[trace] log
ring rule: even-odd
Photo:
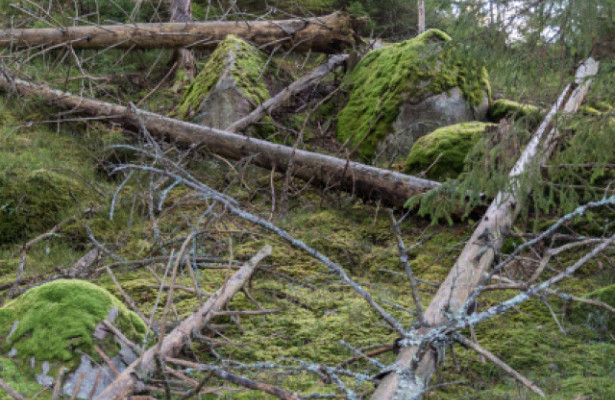
[[[322,154],[306,151],[216,129],[178,120],[138,109],[136,114],[126,107],[115,104],[73,95],[41,85],[10,77],[0,69],[0,90],[8,91],[13,90],[25,96],[37,98],[77,113],[84,113],[121,123],[140,130],[141,123],[156,137],[170,140],[179,145],[186,146],[199,145],[199,148],[236,161],[249,156],[253,164],[270,170],[274,168],[279,172],[285,172],[291,159],[293,160],[293,175],[301,179],[330,188],[339,188],[369,201],[380,201],[384,204],[396,207],[402,207],[408,198],[416,194],[438,187],[439,183]]]
[[[165,337],[160,346],[153,346],[123,371],[95,400],[127,399],[139,382],[139,376],[147,376],[155,372],[157,367],[155,358],[159,356],[163,358],[177,356],[191,337],[193,331],[200,332],[208,323],[225,305],[252,275],[256,267],[261,261],[272,253],[272,247],[268,245],[262,249],[247,263],[243,266],[193,314],[183,321]]]
[[[311,86],[316,82],[321,79],[338,66],[343,64],[349,58],[349,54],[340,54],[332,57],[327,61],[292,83],[277,94],[254,109],[251,113],[230,125],[226,130],[230,132],[239,132],[244,130],[249,126],[257,122],[266,115],[271,113],[275,109],[282,105],[287,100],[292,96]]]
[[[66,44],[76,49],[100,49],[110,47],[123,48],[213,48],[228,35],[236,35],[262,48],[280,46],[284,49],[303,52],[310,51],[329,53],[341,53],[345,49],[359,43],[360,39],[355,32],[362,22],[343,12],[337,12],[326,16],[302,19],[259,21],[220,21],[122,24],[102,26],[85,26],[50,28],[13,29],[0,31],[0,47],[10,47],[54,46]]]
[[[553,122],[559,111],[574,112],[578,109],[591,84],[591,79],[598,71],[599,63],[590,57],[576,72],[575,84],[567,86],[547,115],[516,163],[509,175],[512,185],[510,192],[499,192],[459,256],[446,279],[440,286],[435,296],[423,316],[428,325],[419,329],[419,334],[424,334],[432,328],[446,324],[449,320],[449,316],[454,315],[460,310],[485,276],[488,269],[492,264],[515,220],[525,204],[527,199],[522,198],[517,181],[534,162],[538,166],[547,156],[557,132]],[[419,353],[418,346],[408,346],[401,349],[395,364],[395,369],[389,372],[383,379],[372,396],[372,400],[402,400],[419,399],[426,388],[438,364],[438,355],[432,351],[427,351],[420,361],[415,371],[412,370],[413,360]]]

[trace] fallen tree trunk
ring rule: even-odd
[[[250,157],[252,163],[260,167],[285,172],[291,159],[293,160],[293,176],[328,188],[341,189],[367,200],[380,201],[384,204],[401,208],[410,196],[438,187],[439,183],[322,154],[292,148],[249,137],[173,119],[139,109],[136,114],[127,107],[74,95],[47,87],[8,77],[0,71],[0,89],[16,91],[22,95],[41,99],[76,113],[83,113],[119,122],[139,130],[142,123],[156,137],[169,139],[179,145],[188,146],[198,145],[205,151],[209,151],[234,160]]]
[[[532,163],[539,163],[547,157],[556,133],[554,122],[557,113],[561,111],[574,112],[578,109],[591,84],[591,78],[597,73],[599,64],[590,58],[577,70],[575,85],[568,85],[548,114],[523,152],[509,175],[512,185],[510,192],[499,192],[456,261],[446,279],[440,286],[435,296],[423,316],[428,326],[419,329],[419,334],[424,334],[432,328],[440,326],[449,320],[448,316],[457,314],[485,276],[486,271],[492,264],[515,220],[527,200],[520,196],[517,183],[520,176],[526,172]],[[409,346],[401,349],[395,364],[395,369],[386,375],[373,395],[372,400],[411,400],[419,399],[426,389],[439,361],[436,353],[430,350],[419,361],[415,371],[412,367],[414,358],[419,355],[419,347]]]
[[[360,21],[345,13],[338,12],[326,16],[303,19],[260,21],[223,21],[167,23],[145,23],[99,26],[83,26],[56,28],[15,29],[0,31],[0,47],[58,46],[64,43],[76,49],[98,49],[110,47],[123,48],[213,48],[228,35],[236,35],[260,47],[279,46],[287,50],[300,51],[312,51],[328,53],[341,53],[346,48],[351,47],[361,41],[354,31],[359,27]]]
[[[320,65],[285,88],[273,97],[269,99],[259,106],[246,116],[235,122],[226,129],[230,132],[238,132],[243,130],[255,123],[278,107],[292,96],[311,86],[317,81],[322,78],[338,66],[343,64],[349,57],[348,53],[332,56],[327,62]]]
[[[121,373],[95,400],[101,400],[124,399],[129,398],[136,386],[140,381],[139,377],[146,377],[156,371],[157,367],[154,357],[174,357],[180,352],[190,338],[193,332],[200,332],[209,322],[225,305],[250,277],[259,263],[273,252],[271,246],[267,245],[262,249],[246,264],[242,267],[192,315],[183,321],[165,337],[160,346],[153,346]]]

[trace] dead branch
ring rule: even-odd
[[[126,107],[110,103],[73,95],[41,85],[37,85],[15,78],[7,79],[6,74],[0,73],[0,89],[7,91],[15,90],[25,96],[35,97],[75,112],[105,117],[113,121],[122,123],[137,129],[141,129],[141,120],[147,131],[162,139],[168,138],[180,146],[196,146],[224,157],[236,160],[248,158],[256,165],[270,170],[275,164],[277,172],[285,172],[292,157],[294,176],[309,182],[327,187],[332,185],[368,200],[380,200],[385,204],[400,208],[413,195],[438,187],[439,183],[322,154],[301,150],[208,127],[204,127],[138,109],[136,114]]]
[[[1,388],[9,395],[14,399],[17,400],[27,400],[22,395],[17,392],[7,384],[1,379],[0,380],[0,388]]]
[[[425,313],[426,323],[435,328],[448,322],[451,316],[467,310],[467,301],[483,279],[487,270],[492,264],[515,220],[525,203],[525,199],[520,197],[518,182],[520,175],[527,173],[532,163],[540,162],[546,158],[556,131],[553,124],[557,113],[561,111],[575,112],[591,85],[591,79],[598,71],[599,63],[590,58],[577,70],[575,84],[567,86],[538,129],[516,163],[509,175],[512,184],[510,192],[499,192],[455,263],[445,281],[440,287]],[[371,400],[410,399],[419,399],[436,369],[439,356],[433,351],[426,351],[424,357],[420,354],[420,362],[416,362],[425,339],[417,344],[406,347],[401,350],[396,362],[396,367],[383,379]],[[424,329],[417,332],[424,335],[427,331]]]
[[[215,293],[211,296],[199,310],[186,319],[165,337],[161,345],[150,348],[143,355],[124,370],[96,399],[101,400],[122,399],[129,395],[140,380],[140,376],[146,377],[155,371],[156,367],[154,359],[157,354],[163,357],[172,357],[178,354],[184,346],[193,331],[200,332],[211,319],[233,296],[251,276],[259,262],[272,253],[272,247],[267,245],[260,250],[256,255],[237,272]]]
[[[328,53],[339,53],[361,41],[354,31],[362,23],[346,13],[340,12],[321,17],[302,19],[259,21],[224,21],[118,24],[119,25],[66,26],[59,28],[47,28],[17,29],[0,31],[0,47],[27,47],[67,45],[75,49],[131,48],[212,48],[229,35],[236,35],[260,47],[280,46],[287,50],[300,51],[314,51]]]
[[[311,86],[337,67],[343,64],[348,58],[349,54],[340,54],[332,57],[326,62],[317,67],[288,86],[283,89],[277,94],[260,105],[248,115],[230,125],[226,130],[230,132],[239,132],[244,130],[249,126],[257,122],[266,115],[270,114],[273,110],[279,107],[292,96]]]
[[[543,391],[515,370],[492,353],[460,334],[456,334],[454,337],[456,341],[473,350],[493,363],[512,376],[521,383],[537,394],[544,398],[545,396]]]

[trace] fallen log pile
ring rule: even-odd
[[[294,176],[309,182],[331,189],[341,189],[366,200],[379,201],[386,205],[402,207],[408,198],[439,186],[436,182],[318,153],[296,149],[262,140],[175,119],[142,110],[132,110],[128,107],[75,95],[18,79],[0,72],[0,90],[16,92],[24,96],[37,98],[75,113],[87,114],[118,123],[137,129],[143,126],[153,135],[183,146],[196,146],[203,151],[215,153],[221,156],[234,160],[249,158],[254,165],[284,173],[292,160]]]

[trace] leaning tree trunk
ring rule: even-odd
[[[561,111],[576,112],[591,84],[591,78],[598,72],[598,63],[590,58],[578,70],[576,76],[576,89],[572,84],[567,87],[552,108],[509,174],[512,188],[509,192],[499,192],[456,261],[446,279],[440,286],[435,296],[423,315],[427,326],[418,331],[423,334],[447,322],[447,315],[455,315],[465,303],[484,277],[487,270],[492,264],[515,220],[526,202],[519,191],[517,182],[521,175],[526,173],[532,163],[540,163],[548,156],[548,152],[556,135],[556,129],[553,124],[556,114]],[[411,400],[419,399],[426,388],[435,370],[439,360],[434,352],[428,351],[418,365],[416,370],[412,371],[413,360],[419,350],[415,345],[401,349],[395,364],[396,368],[383,378],[371,400]]]
[[[340,53],[346,48],[356,44],[361,41],[355,32],[362,22],[345,13],[339,12],[325,16],[303,19],[261,21],[214,21],[194,23],[189,22],[175,23],[144,23],[102,26],[85,26],[54,28],[17,29],[0,31],[0,47],[14,47],[55,46],[69,43],[74,49],[98,49],[110,47],[125,48],[213,48],[228,35],[235,35],[243,38],[262,48],[280,46],[285,49],[296,51],[314,51],[328,53]]]
[[[254,165],[284,173],[292,160],[294,177],[332,189],[342,189],[367,200],[381,201],[383,204],[401,207],[410,196],[438,187],[439,183],[322,154],[292,148],[237,134],[178,120],[138,109],[136,114],[126,107],[101,101],[73,95],[41,85],[37,85],[17,79],[9,78],[0,71],[0,88],[7,91],[14,90],[25,96],[38,98],[76,113],[82,113],[103,117],[140,129],[142,124],[154,135],[160,138],[166,138],[180,145],[197,146],[205,151],[212,152],[234,160],[249,158]]]
[[[184,48],[177,48],[174,52],[175,71],[176,75],[181,74],[182,76],[182,81],[190,82],[196,77],[196,65],[193,53],[190,49]],[[191,0],[172,0],[170,7],[171,15],[170,22],[178,22],[189,23],[192,19],[192,9]]]

